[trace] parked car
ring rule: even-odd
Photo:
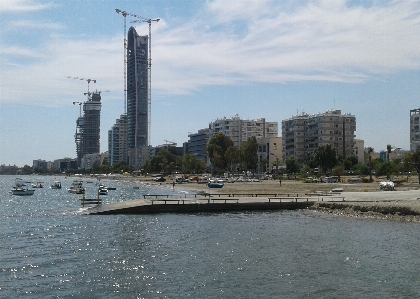
[[[155,182],[164,182],[167,180],[163,177],[157,177],[153,179]]]

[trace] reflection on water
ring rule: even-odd
[[[66,189],[71,183],[71,178],[62,181],[63,190],[37,189],[35,196],[21,197],[7,195],[14,178],[4,175],[0,180],[0,295],[5,298],[21,297],[26,298],[68,297],[85,298],[323,298],[416,298],[420,293],[420,251],[419,224],[348,218],[321,214],[310,211],[288,211],[280,212],[177,214],[88,216],[79,214],[80,208],[79,195],[67,194]],[[132,182],[112,181],[104,184],[118,188],[108,194],[107,202],[139,198],[146,193],[172,194],[172,189],[162,186],[144,186],[135,190]],[[54,177],[38,177],[32,181],[54,181]]]

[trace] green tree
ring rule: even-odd
[[[191,154],[187,154],[181,157],[182,169],[184,173],[192,173],[196,171],[198,161],[197,160],[196,156],[195,156]]]
[[[339,181],[341,181],[341,176],[345,175],[344,174],[344,169],[345,171],[344,166],[345,168],[344,164],[340,163],[341,164],[337,164],[332,170],[332,175],[337,176]]]
[[[295,174],[299,172],[299,164],[297,160],[294,156],[292,156],[288,158],[285,163],[286,165],[286,173],[290,175]]]
[[[239,149],[233,146],[230,146],[227,150],[225,154],[226,163],[227,163],[231,171],[232,171],[236,168],[235,165],[240,162],[240,156]]]
[[[151,160],[151,171],[154,172],[159,172],[170,173],[175,169],[176,161],[176,156],[168,151],[167,149],[161,149]]]
[[[248,138],[248,140],[242,143],[240,150],[241,161],[245,167],[245,171],[252,170],[253,173],[254,172],[258,165],[258,154],[257,156],[258,148],[258,143],[255,136],[251,136],[253,137]]]
[[[361,175],[365,176],[370,175],[370,180],[372,180],[371,177],[372,173],[371,175],[370,167],[367,165],[361,164],[356,167],[355,172],[357,175]]]
[[[383,163],[377,169],[376,171],[376,175],[379,176],[386,175],[387,179],[389,179],[392,174],[396,173],[396,166],[394,162],[390,161],[387,161]]]
[[[358,164],[358,160],[357,157],[353,156],[346,158],[343,162],[344,169],[346,170],[350,170],[354,168],[354,166]]]
[[[314,159],[316,162],[316,164],[320,166],[321,170],[321,172],[325,173],[335,167],[338,161],[337,159],[336,152],[334,148],[332,148],[330,144],[326,144],[328,145],[318,147],[315,151],[314,154]]]
[[[229,137],[224,135],[222,132],[219,132],[210,139],[209,144],[207,149],[210,160],[216,172],[220,172],[227,168],[228,164],[225,155],[229,147],[233,147],[233,141]]]

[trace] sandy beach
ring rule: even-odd
[[[175,184],[174,188],[180,190],[187,190],[194,193],[229,194],[233,195],[256,194],[267,194],[267,197],[277,194],[291,194],[294,196],[304,196],[308,194],[321,193],[327,193],[336,188],[340,188],[343,190],[339,195],[345,199],[341,202],[318,202],[311,208],[315,211],[352,217],[358,217],[404,221],[413,221],[420,222],[420,187],[415,177],[397,185],[394,191],[382,191],[379,187],[379,180],[371,183],[359,183],[355,184],[343,183],[307,183],[297,180],[282,180],[282,182],[271,180],[263,180],[259,182],[243,182],[225,183],[224,188],[213,188],[209,189],[205,184],[189,183]],[[148,183],[166,185],[170,188],[173,188],[173,180],[169,179],[163,183],[154,183],[150,177],[138,179]]]

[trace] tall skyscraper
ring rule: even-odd
[[[148,142],[150,133],[148,123],[149,104],[148,97],[148,36],[139,36],[133,26],[128,30],[127,49],[127,135],[127,144],[128,164],[138,169],[140,167],[143,160],[144,147],[149,146]]]
[[[78,118],[77,123],[75,138],[76,145],[77,159],[78,166],[80,167],[82,158],[86,154],[93,154],[100,153],[100,123],[101,101],[101,97],[100,92],[97,91],[92,93],[88,93],[88,100],[83,103],[83,110],[84,114]]]

